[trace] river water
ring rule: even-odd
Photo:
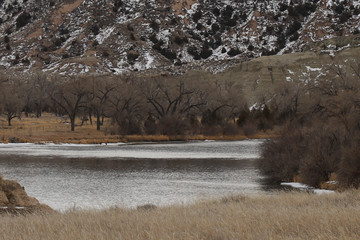
[[[270,188],[262,183],[262,177],[255,165],[255,161],[259,157],[262,140],[247,140],[245,141],[214,141],[179,143],[127,144],[92,145],[48,144],[0,144],[0,173],[4,178],[17,180],[22,184],[29,195],[57,210],[65,210],[73,207],[82,208],[103,208],[117,205],[121,207],[134,207],[146,204],[164,205],[188,203],[204,198],[210,198],[238,194],[257,194],[266,192]]]

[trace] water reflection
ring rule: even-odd
[[[116,206],[135,207],[142,204],[151,203],[157,205],[166,205],[176,203],[187,203],[203,197],[213,197],[234,194],[250,194],[263,193],[266,188],[260,183],[262,179],[255,165],[255,158],[228,158],[229,155],[241,156],[242,150],[249,143],[237,142],[239,148],[234,145],[230,147],[225,143],[216,143],[220,150],[215,150],[211,147],[207,153],[202,146],[198,152],[191,146],[196,155],[205,152],[209,157],[214,152],[224,152],[225,158],[219,158],[219,154],[214,158],[174,158],[168,159],[162,158],[158,159],[154,158],[92,158],[45,155],[36,156],[23,154],[17,155],[12,152],[0,152],[0,172],[6,178],[18,180],[26,189],[29,195],[37,197],[40,201],[47,204],[56,209],[66,209],[74,206],[86,208]],[[171,145],[170,150],[163,143],[158,150],[162,152],[173,151],[175,146],[177,152],[186,152],[187,145]],[[246,152],[253,152],[259,149],[261,142],[257,142],[255,146],[252,142],[250,151],[247,147]],[[154,148],[156,145],[139,145],[137,151],[143,151],[147,148]]]

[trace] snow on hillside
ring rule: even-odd
[[[128,71],[142,71],[147,70],[179,72],[194,68],[204,68],[213,72],[219,72],[237,62],[266,55],[282,54],[307,50],[318,50],[311,47],[314,42],[357,34],[360,30],[360,1],[325,0],[305,1],[276,0],[272,1],[249,0],[245,1],[229,0],[173,0],[169,1],[141,0],[124,1],[118,0],[69,0],[65,1],[55,0],[0,0],[0,37],[4,43],[0,45],[0,66],[17,69],[41,69],[45,71],[66,74],[72,74],[94,72],[105,72],[119,74]],[[330,54],[344,47],[352,47],[353,45],[339,41],[333,49],[331,44],[324,44],[320,50],[324,53]]]

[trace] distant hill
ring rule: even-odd
[[[130,71],[145,71],[157,73],[166,72],[173,74],[183,73],[192,70],[206,71],[214,73],[221,72],[234,65],[261,56],[298,52],[311,51],[328,55],[344,48],[359,46],[360,42],[358,35],[360,28],[360,2],[341,0],[317,0],[313,1],[291,0],[226,0],[134,0],[130,1],[116,0],[0,0],[0,67],[17,70],[42,70],[46,72],[66,74],[93,73],[112,73],[119,74]]]

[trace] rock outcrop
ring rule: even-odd
[[[5,213],[10,213],[21,214],[25,213],[44,212],[48,212],[53,210],[49,206],[42,204],[40,204],[38,200],[34,198],[27,195],[24,188],[20,184],[15,181],[2,179],[4,178],[0,176],[0,214]]]

